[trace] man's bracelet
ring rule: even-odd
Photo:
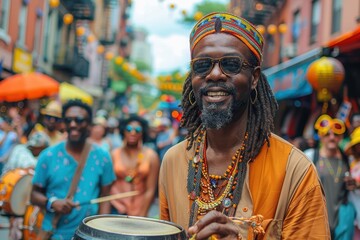
[[[53,202],[57,200],[58,200],[58,198],[53,196],[54,197],[50,197],[47,202],[46,205],[46,210],[50,212],[55,212],[55,210],[51,207]]]

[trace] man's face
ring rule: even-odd
[[[68,134],[68,140],[70,144],[75,144],[84,143],[89,134],[90,128],[90,120],[88,114],[85,109],[82,108],[77,106],[73,106],[73,107],[68,108],[66,112],[65,113],[64,118],[63,120],[66,126],[66,130]]]
[[[328,133],[322,136],[320,136],[320,139],[324,147],[329,150],[336,150],[338,147],[339,142],[343,139],[343,134],[334,134],[332,130],[329,130]]]
[[[47,147],[43,146],[39,146],[41,147],[29,147],[29,148],[32,153],[34,157],[36,157]]]
[[[251,91],[256,87],[260,71],[258,68],[253,72],[253,68],[243,67],[239,73],[235,74],[227,74],[223,73],[224,65],[221,67],[218,61],[206,75],[192,75],[192,85],[196,101],[201,111],[201,118],[203,123],[209,128],[214,128],[219,129],[225,126],[242,115],[246,109],[249,101]],[[251,53],[247,46],[237,38],[229,34],[221,33],[209,35],[200,40],[193,50],[193,59],[202,58],[209,58],[216,59],[228,56],[240,57],[241,60],[248,62]]]
[[[44,124],[48,131],[52,132],[56,130],[57,130],[57,126],[61,120],[61,118],[56,117],[48,115],[44,115]]]

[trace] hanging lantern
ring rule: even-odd
[[[86,30],[84,27],[78,27],[77,26],[76,31],[77,36],[83,36],[85,34]]]
[[[73,15],[68,13],[63,16],[63,20],[64,24],[69,25],[73,22]]]
[[[90,43],[94,42],[95,40],[95,36],[92,34],[90,34],[87,38],[87,42]]]
[[[199,21],[203,16],[203,13],[198,11],[198,13],[197,11],[194,15],[194,19],[195,21]]]
[[[100,45],[97,47],[97,52],[98,54],[102,54],[105,50],[104,46]]]
[[[115,59],[115,64],[120,65],[124,62],[124,58],[120,56],[117,56]]]
[[[257,25],[256,28],[257,29],[259,33],[263,35],[264,34],[266,30],[264,26],[262,25]]]
[[[114,53],[110,52],[107,52],[105,55],[105,59],[107,60],[111,60],[114,56]]]
[[[49,6],[52,8],[57,8],[59,6],[60,2],[60,0],[50,0],[49,2]]]
[[[283,34],[287,32],[287,25],[284,23],[280,24],[278,27],[279,33]]]
[[[330,57],[323,57],[313,62],[308,68],[307,73],[307,78],[313,89],[317,91],[317,97],[320,102],[328,102],[332,98],[332,94],[338,93],[344,79],[345,71],[343,66],[341,62],[334,58]]]
[[[276,34],[275,33],[277,32],[277,28],[276,25],[272,24],[270,24],[269,26],[268,24],[267,31],[270,35]]]

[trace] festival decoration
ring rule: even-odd
[[[52,8],[57,8],[59,6],[60,2],[60,0],[50,0],[49,2],[49,6]]]
[[[73,18],[74,19],[72,14],[68,13],[63,16],[63,20],[64,24],[69,25],[73,22]]]
[[[313,89],[317,91],[317,95],[318,101],[323,102],[328,102],[332,97],[332,95],[338,93],[344,79],[345,73],[344,67],[340,61],[334,58],[330,57],[322,57],[312,63],[309,67],[307,71],[307,79],[313,88]]]

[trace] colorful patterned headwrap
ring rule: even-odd
[[[262,58],[263,46],[264,40],[262,35],[256,30],[255,26],[243,18],[235,16],[231,14],[227,13],[221,13],[215,12],[207,15],[200,19],[197,23],[193,28],[190,35],[190,42],[191,52],[192,52],[196,44],[203,38],[208,35],[216,32],[216,22],[221,22],[221,28],[220,32],[228,33],[240,39],[251,51],[255,55],[261,64]]]

